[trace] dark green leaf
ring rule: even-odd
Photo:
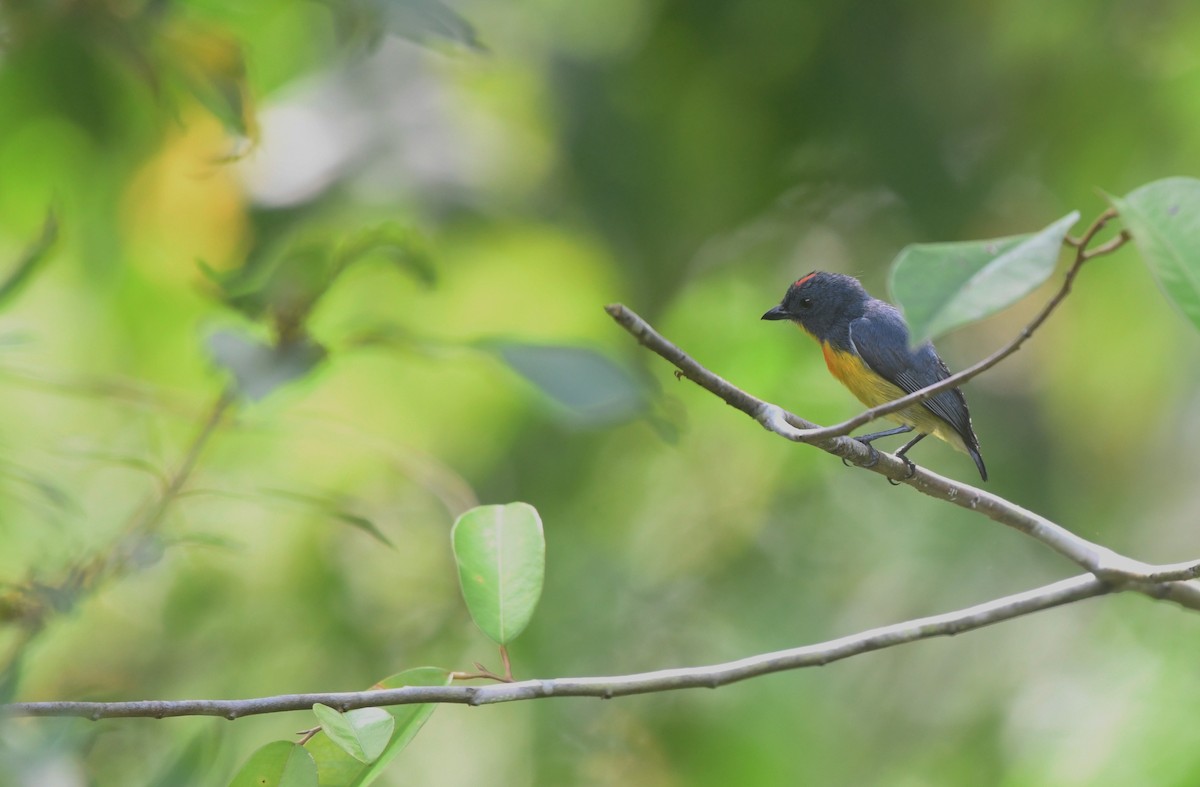
[[[529,344],[509,341],[491,341],[483,344],[484,348],[492,351],[523,377],[536,386],[562,408],[571,421],[586,426],[606,425],[634,417],[647,407],[646,391],[631,372],[599,352],[583,347]]]
[[[335,272],[338,273],[357,262],[375,257],[383,258],[402,270],[407,272],[424,285],[431,286],[436,282],[436,272],[431,254],[424,239],[414,230],[396,222],[386,222],[380,225],[368,228],[347,239],[337,250]]]
[[[451,536],[463,594],[473,620],[485,634],[499,644],[504,645],[513,640],[528,624],[540,598],[544,579],[545,545],[542,523],[536,509],[524,502],[505,505],[489,505],[476,507],[461,515],[454,524]]]
[[[1170,300],[1196,327],[1200,329],[1200,179],[1177,177],[1152,182],[1120,198],[1110,197],[1141,256]]]
[[[11,464],[0,460],[0,476],[8,477],[25,486],[36,493],[36,500],[47,503],[52,511],[59,513],[83,513],[85,509],[81,504],[65,487],[61,486],[53,479],[16,464]]]
[[[168,59],[173,60],[180,83],[230,132],[254,142],[257,137],[256,120],[247,76],[243,46],[237,39],[211,28],[191,26],[173,31],[163,39]]]
[[[1014,303],[1046,281],[1054,271],[1066,233],[1079,219],[1079,212],[1073,212],[1037,233],[982,241],[910,245],[902,250],[892,264],[889,286],[892,295],[909,323],[912,341],[916,343],[993,314]]]
[[[395,547],[372,520],[339,507],[339,502],[327,496],[308,494],[282,489],[264,488],[259,490],[265,495],[311,507],[323,514],[367,533],[389,547]]]
[[[464,18],[440,0],[374,0],[382,13],[383,29],[388,33],[419,42],[432,38],[444,39],[478,51],[484,51],[485,47],[481,43],[473,26]]]
[[[49,212],[44,222],[41,234],[24,252],[12,270],[0,284],[0,306],[12,299],[29,280],[43,261],[47,259],[58,237],[58,223],[54,212]]]
[[[193,736],[189,740],[157,775],[145,783],[145,787],[176,787],[183,784],[195,783],[201,776],[208,773],[219,760],[219,754],[222,734],[220,727],[209,727],[205,730]]]
[[[186,532],[164,539],[166,546],[170,547],[177,546],[185,546],[206,547],[221,550],[235,551],[240,549],[244,546],[243,542],[233,538],[214,533],[196,532]]]
[[[311,756],[302,746],[288,741],[275,741],[264,746],[256,751],[234,777],[229,787],[318,787],[318,776],[316,764]]]
[[[232,373],[238,392],[249,399],[258,401],[280,387],[307,374],[325,357],[325,349],[306,338],[275,346],[270,345],[246,334],[230,330],[217,330],[208,339],[210,353],[216,363]]]
[[[71,458],[91,461],[116,467],[122,467],[149,475],[155,480],[165,485],[167,481],[165,474],[160,467],[151,461],[140,456],[112,451],[80,447],[82,448],[63,448],[58,453]]]

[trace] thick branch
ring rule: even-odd
[[[756,420],[765,428],[789,440],[807,443],[899,482],[905,483],[927,495],[979,513],[1036,539],[1090,572],[1112,583],[1136,585],[1135,589],[1158,598],[1168,598],[1190,608],[1200,610],[1200,584],[1175,582],[1167,585],[1166,580],[1190,579],[1200,575],[1200,565],[1191,563],[1157,567],[1127,558],[1077,535],[1048,519],[989,492],[945,477],[920,467],[913,468],[888,454],[872,452],[868,446],[848,437],[813,437],[815,425],[775,405],[753,396],[708,370],[656,331],[638,315],[620,304],[606,306],[606,311],[644,346],[674,364],[684,376]]]
[[[345,711],[356,708],[425,703],[451,703],[475,705],[556,697],[611,697],[694,688],[712,688],[771,673],[820,666],[861,654],[940,636],[950,636],[1032,613],[1111,592],[1116,589],[1091,575],[1083,575],[956,611],[878,628],[822,643],[769,653],[712,666],[672,669],[621,676],[530,680],[483,686],[410,687],[359,692],[299,694],[240,700],[197,700],[117,702],[28,702],[0,706],[0,716],[78,716],[92,719],[141,717],[218,716],[233,719],[252,715],[309,709],[317,702]]]

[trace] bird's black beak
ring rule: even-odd
[[[791,319],[791,315],[780,305],[778,305],[763,314],[761,318],[763,320],[784,320]]]

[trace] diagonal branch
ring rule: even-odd
[[[1131,238],[1125,230],[1110,241],[1089,251],[1087,247],[1090,242],[1117,213],[1111,208],[1100,215],[1078,240],[1069,238],[1066,243],[1076,249],[1075,257],[1059,289],[1029,324],[1025,326],[1011,342],[977,363],[925,388],[882,405],[868,409],[847,421],[826,427],[815,427],[805,430],[809,440],[846,435],[855,429],[869,422],[919,403],[943,391],[959,386],[993,367],[1018,350],[1046,320],[1070,292],[1075,279],[1084,263],[1096,257],[1111,253],[1125,244]]]
[[[113,702],[27,702],[0,706],[0,716],[78,716],[92,719],[141,717],[220,716],[231,720],[252,715],[309,709],[318,702],[345,712],[355,708],[428,703],[450,703],[480,705],[556,697],[612,697],[695,688],[713,688],[768,674],[823,665],[862,654],[935,637],[951,636],[1025,615],[1120,590],[1087,574],[951,612],[882,627],[826,642],[758,655],[717,665],[662,670],[621,676],[541,679],[482,686],[419,686],[359,692],[297,694],[239,700],[196,700]]]
[[[107,581],[135,570],[146,562],[145,539],[156,532],[172,506],[183,492],[206,446],[237,399],[233,390],[227,387],[218,395],[188,446],[177,468],[166,481],[157,497],[134,515],[123,533],[105,548],[70,566],[64,577],[53,583],[31,578],[0,596],[0,622],[16,621],[25,631],[0,663],[0,681],[16,670],[24,653],[51,619],[66,610]]]
[[[872,452],[870,448],[847,436],[811,438],[815,425],[775,405],[753,396],[710,371],[656,331],[638,315],[621,304],[606,306],[608,313],[644,346],[675,365],[681,374],[757,421],[765,428],[789,440],[807,443],[899,482],[908,484],[922,493],[984,515],[1034,538],[1107,582],[1132,585],[1134,589],[1158,598],[1167,598],[1190,608],[1200,610],[1200,584],[1165,580],[1191,579],[1200,575],[1200,562],[1162,566],[1153,566],[1131,559],[1081,537],[1052,521],[992,493],[942,476],[919,466],[914,468],[888,454]]]

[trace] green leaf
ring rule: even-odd
[[[643,387],[631,372],[602,354],[584,347],[553,345],[538,345],[507,341],[490,341],[482,344],[483,348],[492,351],[523,377],[537,387],[564,410],[569,419],[581,425],[590,426],[606,425],[631,418],[646,408],[648,398]]]
[[[278,488],[262,488],[258,490],[264,495],[312,508],[327,517],[365,532],[388,547],[394,548],[394,544],[390,541],[374,521],[366,517],[354,513],[340,506],[339,501],[329,494],[311,494]]]
[[[219,755],[221,741],[223,734],[220,727],[209,727],[195,735],[168,761],[161,771],[144,783],[144,787],[176,787],[182,784],[194,783],[200,776],[207,774],[217,766],[221,759]]]
[[[545,545],[542,523],[536,509],[525,503],[480,506],[463,513],[454,524],[451,535],[463,595],[474,622],[489,637],[502,646],[512,641],[528,624],[540,597],[544,579]]]
[[[481,42],[473,26],[460,15],[440,0],[319,0],[330,7],[340,39],[363,44],[370,50],[377,48],[385,34],[399,36],[425,46],[435,41],[447,41],[480,53],[488,52]]]
[[[381,708],[365,708],[353,710],[343,714],[329,706],[318,703],[313,706],[313,710],[321,724],[323,730],[332,741],[357,760],[364,763],[372,763],[383,752],[391,737],[395,722],[392,716]]]
[[[163,37],[164,60],[175,66],[175,75],[183,86],[230,132],[257,142],[257,122],[246,68],[244,46],[235,37],[210,29],[189,26],[173,30]]]
[[[995,313],[1018,301],[1048,279],[1053,274],[1067,231],[1080,219],[1077,210],[1034,234],[980,241],[911,245],[902,250],[892,264],[889,290],[906,317],[915,344]]]
[[[377,0],[383,10],[383,27],[389,33],[420,42],[432,37],[448,40],[477,51],[485,51],[474,28],[469,22],[440,0]]]
[[[335,254],[335,277],[347,268],[361,261],[377,257],[388,261],[398,269],[411,274],[422,286],[431,287],[437,282],[437,274],[427,242],[413,229],[394,221],[366,228],[345,239],[338,247]]]
[[[1153,182],[1137,189],[1122,198],[1110,196],[1109,200],[1117,210],[1136,247],[1162,289],[1175,306],[1200,329],[1200,179],[1177,177]]]
[[[390,738],[382,752],[371,764],[365,765],[334,743],[324,731],[320,732],[308,742],[307,747],[317,763],[322,787],[364,787],[373,782],[414,737],[436,708],[435,704],[390,706],[383,709],[394,719],[394,727]],[[404,671],[377,683],[373,688],[395,688],[418,685],[443,686],[450,682],[450,673],[442,668],[422,667]]]
[[[26,249],[12,270],[0,283],[0,306],[11,299],[21,290],[44,260],[48,258],[58,236],[58,223],[55,215],[52,211],[47,214],[40,236]]]
[[[379,757],[353,782],[351,787],[365,787],[375,780],[383,770],[407,745],[416,735],[437,707],[436,704],[427,703],[412,705],[390,706],[384,709],[395,719],[395,726],[391,739]],[[399,688],[405,686],[444,686],[451,682],[450,672],[439,668],[423,667],[403,671],[376,684],[376,688]]]
[[[270,345],[246,334],[230,330],[219,330],[210,335],[208,342],[210,354],[216,363],[232,373],[238,393],[251,400],[260,400],[280,387],[307,374],[326,356],[324,348],[308,339],[304,338],[276,346]]]
[[[275,741],[264,746],[256,751],[234,777],[229,787],[318,787],[318,774],[316,765],[310,754],[301,746],[289,741]]]

